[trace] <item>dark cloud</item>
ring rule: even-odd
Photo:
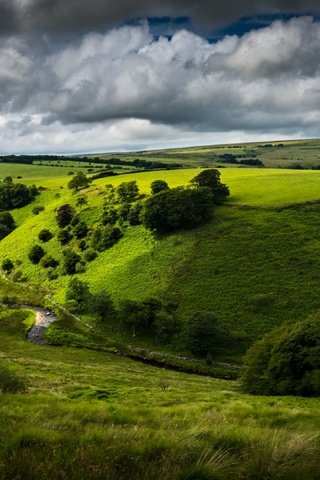
[[[159,16],[188,16],[196,23],[209,26],[225,24],[246,15],[285,12],[291,13],[308,12],[320,12],[319,0],[243,0],[239,1],[233,0],[110,0],[0,0],[0,30],[5,31],[62,31],[79,30],[86,31],[118,25],[124,22],[140,18]]]

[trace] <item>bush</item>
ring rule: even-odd
[[[81,257],[72,250],[71,249],[67,249],[63,251],[64,257],[64,270],[66,274],[73,274],[77,273],[76,270],[76,265],[81,262]]]
[[[64,228],[70,224],[73,218],[75,213],[73,207],[69,204],[65,204],[60,207],[57,212],[56,219],[58,224],[60,228]]]
[[[60,230],[57,236],[57,238],[62,245],[64,245],[68,243],[72,240],[73,236],[73,235],[71,232],[71,231],[70,227],[67,227],[67,228]]]
[[[212,194],[209,188],[203,187],[192,189],[177,188],[169,190],[164,190],[145,201],[141,217],[143,225],[147,228],[162,233],[169,232],[181,228],[191,228],[210,219],[212,210]]]
[[[97,314],[104,320],[111,318],[115,315],[115,310],[113,302],[110,295],[106,292],[105,291],[101,291],[98,293],[93,295],[91,299],[91,311],[92,311]]]
[[[127,219],[130,225],[135,226],[135,225],[139,225],[142,223],[141,220],[141,213],[143,208],[143,204],[140,202],[136,202],[135,204],[131,205],[129,212],[127,216]]]
[[[9,212],[0,212],[0,240],[4,238],[13,231],[16,227],[15,222],[12,216]]]
[[[117,227],[113,227],[108,225],[105,227],[96,229],[93,234],[92,239],[92,246],[100,252],[112,247],[123,235],[122,231]]]
[[[289,395],[320,396],[320,314],[311,317],[307,320],[285,325],[277,328],[268,333],[248,350],[245,360],[246,367],[243,377],[243,387],[248,393],[267,395]]]
[[[106,224],[114,225],[118,219],[118,214],[117,210],[113,207],[106,207],[103,212],[102,216],[101,221],[103,225],[108,225]]]
[[[151,183],[151,191],[152,195],[154,195],[164,190],[168,190],[169,188],[169,187],[166,181],[162,180],[156,180]]]
[[[30,250],[28,256],[30,260],[33,264],[39,264],[40,261],[45,254],[45,252],[43,248],[39,245],[34,245]]]
[[[66,290],[66,300],[75,302],[78,307],[78,309],[82,311],[87,309],[90,301],[91,301],[91,294],[89,290],[89,286],[87,282],[82,281],[77,278],[73,278],[70,282]]]
[[[10,259],[6,258],[8,259],[4,259],[1,266],[2,270],[7,274],[10,274],[14,268],[14,264],[13,263]]]
[[[59,275],[55,268],[51,267],[48,267],[47,270],[47,275],[49,280],[53,280],[58,278]]]
[[[17,373],[2,362],[0,364],[0,389],[2,393],[20,393],[26,391],[26,383],[25,379],[18,375]]]
[[[89,187],[90,181],[83,172],[78,172],[68,183],[68,188],[73,190],[77,191],[80,189]]]
[[[39,240],[43,242],[48,242],[52,237],[53,239],[53,234],[48,229],[44,229],[40,231],[38,236]]]
[[[120,184],[119,185],[116,189],[117,197],[120,203],[129,203],[135,201],[135,200],[139,193],[139,188],[136,181],[131,181],[129,182],[124,182]]]
[[[37,215],[46,209],[45,208],[45,207],[38,205],[36,206],[34,206],[32,210],[32,213],[36,215]]]
[[[42,267],[46,268],[50,268],[54,269],[55,268],[59,265],[59,261],[49,254],[47,254],[42,258],[40,263]]]
[[[80,241],[78,245],[80,250],[83,251],[87,249],[88,247],[88,246],[85,240],[84,239]]]
[[[85,222],[80,222],[75,226],[73,231],[76,238],[79,239],[86,237],[88,232],[88,228]]]
[[[88,249],[85,253],[84,256],[85,260],[89,262],[93,261],[97,256],[98,255],[96,251],[92,249]]]

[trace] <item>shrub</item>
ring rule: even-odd
[[[46,207],[44,207],[40,205],[36,205],[38,206],[34,206],[32,210],[32,213],[36,215],[37,215],[46,209],[44,208]]]
[[[53,239],[53,235],[50,230],[46,229],[44,229],[40,231],[38,236],[39,240],[43,242],[48,242],[52,237]]]
[[[71,249],[67,249],[63,251],[64,257],[64,270],[66,274],[75,274],[76,272],[76,265],[81,262],[81,257],[72,250]]]
[[[58,278],[59,275],[55,268],[51,267],[48,267],[47,270],[47,275],[49,280],[53,280]]]
[[[26,388],[26,383],[25,379],[18,375],[17,373],[2,362],[0,364],[0,389],[2,393],[16,393],[25,392]]]
[[[166,181],[162,180],[156,180],[151,183],[151,191],[152,195],[154,195],[164,190],[168,190],[169,188],[169,187]]]
[[[115,314],[115,310],[113,302],[110,295],[106,292],[105,291],[101,291],[98,293],[93,295],[91,299],[91,310],[95,313],[99,315],[103,320],[105,320],[114,316]]]
[[[117,227],[113,227],[108,225],[105,227],[96,229],[93,234],[92,239],[92,246],[99,251],[103,251],[107,249],[112,247],[123,235],[122,231]]]
[[[81,240],[78,245],[80,250],[83,251],[87,249],[88,247],[88,246],[85,240]]]
[[[131,181],[129,182],[124,182],[120,184],[119,185],[116,189],[117,197],[120,203],[129,203],[135,201],[135,200],[139,193],[139,188],[136,181]]]
[[[141,220],[141,213],[143,208],[143,204],[140,202],[136,202],[135,204],[131,205],[129,212],[127,216],[127,219],[130,225],[135,226],[135,225],[139,225],[142,223]]]
[[[67,227],[67,228],[60,230],[57,236],[57,238],[62,245],[64,245],[68,243],[72,240],[73,236],[73,235],[71,232],[71,231],[70,227]]]
[[[1,266],[2,270],[7,274],[10,274],[14,268],[14,264],[13,263],[10,259],[6,258],[8,259],[4,259]]]
[[[82,188],[86,188],[89,186],[90,182],[90,181],[83,172],[78,172],[68,183],[68,188],[73,190],[77,191]]]
[[[105,208],[102,215],[101,221],[103,225],[108,225],[106,224],[114,225],[118,219],[118,213],[116,209],[114,207],[110,206],[111,207],[105,207]]]
[[[9,212],[0,212],[0,240],[2,239],[12,232],[16,227],[15,222],[12,216]]]
[[[74,301],[78,307],[79,310],[85,310],[88,306],[91,299],[91,294],[89,290],[89,286],[87,282],[82,281],[77,278],[73,278],[70,282],[66,290],[66,301]]]
[[[85,222],[80,222],[75,226],[73,231],[76,238],[80,239],[86,237],[88,232],[88,228]]]
[[[40,263],[42,267],[46,268],[50,268],[50,266],[53,270],[55,268],[59,265],[59,261],[49,254],[47,254],[42,258]]]
[[[13,281],[16,282],[26,282],[28,279],[28,277],[24,275],[23,274],[22,270],[16,270],[13,275],[12,278]]]
[[[98,255],[96,251],[92,249],[88,249],[85,253],[84,256],[85,260],[89,262],[93,261],[97,256]]]
[[[79,274],[80,273],[84,273],[85,271],[85,266],[84,262],[78,262],[75,267],[75,273]]]
[[[60,228],[64,228],[70,224],[74,216],[74,211],[73,207],[69,204],[65,204],[60,207],[57,212],[56,219],[58,224]]]
[[[39,245],[34,245],[30,250],[28,256],[30,260],[33,264],[39,264],[40,261],[45,254],[45,252],[43,248]]]
[[[243,387],[248,393],[267,395],[289,395],[320,396],[320,314],[309,317],[307,320],[281,326],[271,331],[258,341],[248,350],[245,360],[246,367],[243,377]]]

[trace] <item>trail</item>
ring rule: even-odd
[[[56,315],[50,311],[44,309],[40,307],[26,305],[22,307],[34,311],[36,314],[36,320],[30,331],[28,332],[27,339],[32,343],[40,345],[44,345],[47,343],[44,339],[44,334],[47,327],[56,320]]]

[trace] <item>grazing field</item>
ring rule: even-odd
[[[172,372],[151,367],[106,353],[67,348],[45,347],[30,344],[23,338],[30,312],[9,310],[2,307],[0,313],[0,362],[12,368],[27,381],[27,393],[0,394],[1,423],[0,462],[0,479],[54,479],[59,478],[78,479],[126,479],[130,480],[175,479],[254,479],[258,478],[312,480],[318,479],[320,412],[318,400],[288,397],[255,397],[243,394],[237,383]]]

